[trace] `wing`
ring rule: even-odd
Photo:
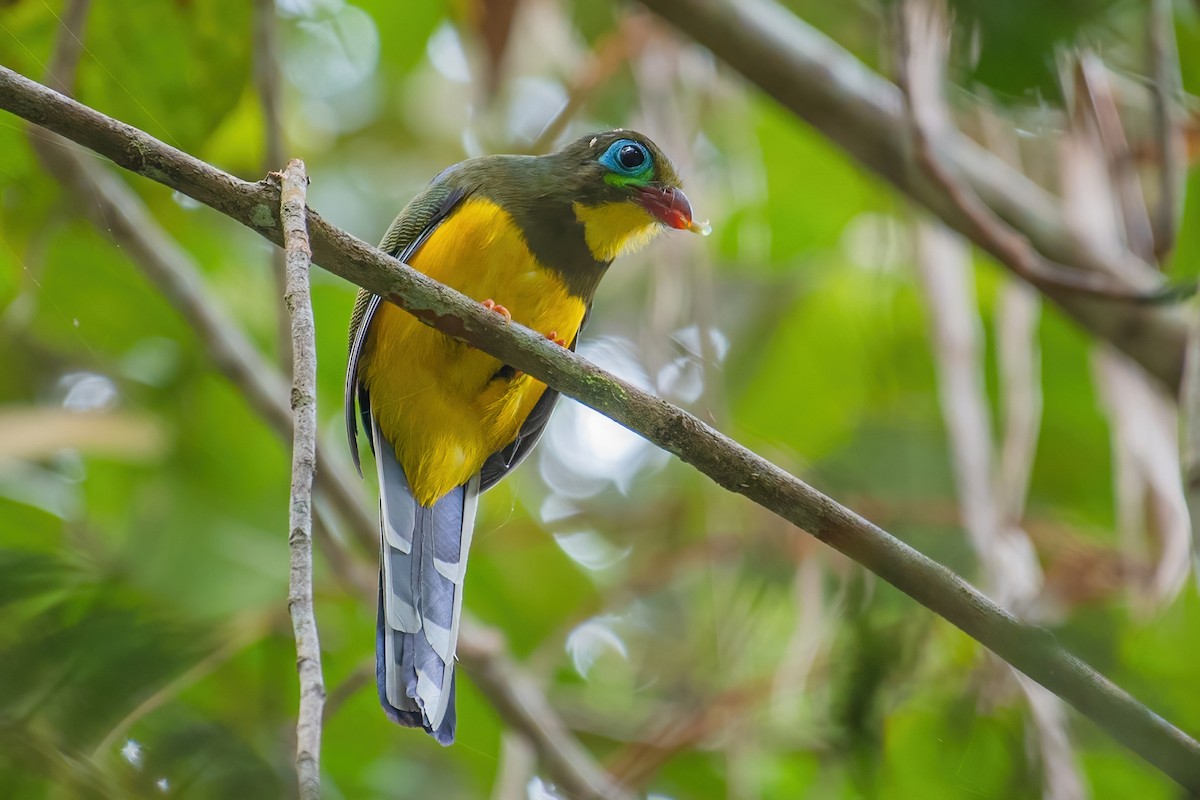
[[[401,261],[406,262],[468,193],[464,189],[453,187],[443,180],[451,173],[447,170],[440,175],[420,194],[405,207],[389,227],[380,244],[380,249]],[[369,415],[370,402],[368,394],[358,381],[358,367],[369,326],[383,298],[360,288],[352,314],[349,331],[349,352],[344,393],[345,421],[348,442],[353,462],[361,477],[362,473],[357,438],[356,403],[362,415],[365,430],[370,430]]]
[[[488,457],[481,468],[479,492],[485,491],[493,486],[514,469],[530,454],[544,432],[559,398],[559,393],[555,390],[547,388],[526,419],[513,442],[504,448]],[[580,326],[580,333],[587,322],[592,307],[589,305]],[[574,352],[578,342],[578,334],[568,347]]]

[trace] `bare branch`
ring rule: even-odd
[[[291,400],[294,422],[289,528],[290,572],[288,603],[296,644],[300,691],[297,731],[296,769],[301,800],[317,800],[320,796],[320,737],[325,696],[318,631],[313,605],[312,513],[312,487],[316,462],[316,342],[309,284],[311,257],[305,220],[307,177],[302,160],[292,159],[281,176],[281,216],[286,258],[286,305],[290,316],[293,365]]]
[[[935,213],[952,228],[967,236],[1011,268],[1002,252],[991,248],[996,242],[973,239],[978,230],[946,193],[923,172],[911,170],[901,94],[894,85],[878,76],[842,48],[770,0],[640,0],[645,5],[710,50],[865,166]],[[1065,226],[1061,209],[1042,189],[963,136],[955,134],[939,140],[941,158],[949,172],[971,189],[988,208],[1028,239],[1033,248],[1050,261],[1117,277],[1137,293],[1151,292],[1162,285],[1157,270],[1129,253],[1099,252]],[[1045,286],[1044,292],[1085,328],[1121,349],[1172,390],[1179,388],[1187,323],[1179,309],[1113,303]]]
[[[336,228],[309,209],[308,223],[314,259],[328,270],[370,290],[411,313],[421,321],[482,350],[595,409],[700,470],[724,488],[748,497],[863,565],[967,633],[1088,716],[1110,734],[1189,789],[1200,791],[1200,745],[1060,647],[1049,632],[1018,621],[948,570],[841,505],[683,411],[607,373],[569,350],[550,344],[544,336],[487,311],[480,304],[432,280]],[[0,67],[0,106],[62,133],[133,170],[171,186],[237,220],[274,242],[281,241],[277,214],[278,194],[270,184],[243,182],[135,130]]]
[[[1070,737],[1066,710],[1060,699],[1040,685],[1018,672],[1014,672],[1018,684],[1026,699],[1037,733],[1042,769],[1043,800],[1085,800],[1089,795]]]
[[[284,132],[282,118],[282,88],[279,70],[278,37],[275,0],[254,0],[254,79],[263,119],[264,161],[268,170],[284,162]],[[288,329],[289,344],[291,339],[289,324]]]
[[[1043,586],[1043,576],[1032,542],[1021,526],[1020,511],[1010,516],[1010,510],[1024,507],[1025,482],[1007,491],[997,476],[990,422],[991,411],[984,380],[982,335],[968,244],[940,225],[920,224],[916,236],[918,269],[931,314],[941,404],[950,442],[961,512],[977,559],[985,574],[985,589],[1003,607],[1027,619]],[[948,54],[949,26],[942,0],[905,0],[898,9],[899,47],[901,84],[908,99],[917,158],[940,183],[976,206],[967,213],[992,230],[989,235],[1011,239],[1010,244],[1027,250],[1020,255],[1036,268],[1044,267],[1040,257],[964,187],[954,187],[952,178],[939,167],[930,135],[950,126],[949,114],[940,102]],[[1042,769],[1043,795],[1051,800],[1080,800],[1087,795],[1071,742],[1061,699],[1013,669],[1031,712]],[[1032,460],[1035,438],[1026,450],[1025,475]]]

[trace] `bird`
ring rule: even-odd
[[[345,421],[353,462],[362,475],[358,442],[359,421],[374,454],[380,494],[380,566],[376,640],[376,674],[379,700],[387,716],[401,725],[422,728],[444,746],[453,743],[456,725],[454,668],[466,565],[479,494],[494,485],[528,456],[547,424],[558,395],[536,379],[420,321],[365,289],[359,291],[351,316],[345,391]],[[467,159],[442,171],[394,218],[379,249],[499,314],[573,350],[590,311],[597,285],[615,258],[644,245],[665,228],[708,233],[707,223],[696,221],[673,164],[648,137],[633,131],[620,129],[586,135],[546,155],[491,155]]]

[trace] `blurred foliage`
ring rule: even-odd
[[[1064,0],[1049,4],[1033,0],[1014,0],[1000,5],[983,0],[955,0],[952,4],[965,42],[971,51],[970,77],[994,90],[1002,97],[1011,97],[1040,95],[1058,99],[1061,95],[1056,58],[1061,47],[1072,43],[1083,35],[1093,39],[1105,36],[1107,26],[1115,26],[1125,10],[1137,14],[1138,4],[1117,0]]]
[[[296,705],[294,651],[286,616],[288,451],[208,361],[204,346],[122,251],[76,213],[89,197],[66,198],[39,166],[18,120],[2,119],[0,140],[0,417],[39,406],[85,414],[99,427],[123,411],[166,432],[155,447],[66,448],[15,457],[0,440],[0,795],[7,797],[283,797],[291,791],[291,728]],[[465,602],[473,615],[500,629],[598,759],[637,774],[646,790],[668,798],[1037,797],[1041,785],[1026,711],[1014,694],[980,689],[994,669],[970,640],[887,586],[588,411],[565,402],[536,458],[483,501]],[[713,218],[713,238],[670,237],[619,263],[601,288],[582,352],[684,406],[970,577],[979,573],[958,523],[925,313],[908,243],[913,214],[891,192],[790,116],[657,26],[647,45],[589,96],[567,132],[626,125],[646,131],[678,160],[699,215]],[[494,83],[487,73],[479,3],[278,0],[288,153],[307,160],[313,207],[354,234],[374,242],[400,207],[443,166],[481,152],[527,149],[588,68],[590,49],[636,9],[613,3],[529,0],[519,5]],[[262,175],[263,123],[252,76],[251,4],[232,0],[163,0],[143,4],[93,3],[76,93],[82,101],[249,179]],[[1040,328],[1045,404],[1027,523],[1037,543],[1067,541],[1116,553],[1108,426],[1097,405],[1087,337],[1049,308]],[[502,721],[466,676],[459,684],[460,740],[451,750],[384,720],[370,686],[352,694],[326,723],[322,764],[328,798],[485,797],[502,765]],[[977,84],[1019,99],[1053,82],[1055,46],[1097,36],[1123,69],[1141,70],[1140,4],[1094,1],[1053,4],[959,1],[960,24],[976,27],[977,58],[962,65]],[[1133,618],[1119,586],[1064,614],[1058,632],[1081,655],[1187,730],[1200,731],[1200,696],[1193,690],[1200,609],[1193,587],[1157,617]],[[210,286],[265,354],[274,357],[279,302],[264,241],[161,187],[122,174],[200,266]],[[372,659],[375,613],[318,562],[316,593],[327,684],[332,691]],[[1094,798],[1172,798],[1171,782],[1073,715],[1079,760]],[[338,433],[346,322],[356,287],[315,271],[321,420]],[[40,79],[60,30],[58,0],[0,2],[0,63]],[[786,4],[872,65],[884,64],[879,6],[795,0]],[[1177,21],[1186,90],[1200,92],[1200,23],[1183,3]],[[990,341],[1003,274],[981,262],[979,314]],[[1193,201],[1180,242],[1177,271],[1194,273],[1200,242]],[[988,354],[989,392],[997,402],[995,358]]]

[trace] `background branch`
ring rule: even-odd
[[[1010,268],[1015,267],[993,241],[978,239],[979,230],[934,181],[911,166],[910,141],[898,132],[905,130],[902,96],[896,86],[874,73],[844,49],[771,0],[642,0],[643,4],[700,43],[867,168],[928,209]],[[939,153],[949,173],[976,193],[985,205],[1028,240],[1032,248],[1050,261],[1106,274],[1125,283],[1136,293],[1152,291],[1162,284],[1157,271],[1131,253],[1100,250],[1071,231],[1059,206],[1046,192],[962,135],[952,135],[939,142],[945,148]],[[1050,287],[1041,287],[1046,295],[1086,329],[1120,349],[1175,392],[1179,388],[1187,326],[1179,309],[1098,300]]]
[[[1161,387],[1119,353],[1099,342],[1093,349],[1093,375],[1102,406],[1110,419],[1118,538],[1128,559],[1141,563],[1154,561],[1145,581],[1132,582],[1134,608],[1143,613],[1164,606],[1182,590],[1189,572],[1190,531],[1178,464],[1179,444],[1175,405]],[[1067,222],[1080,238],[1088,239],[1102,249],[1135,248],[1151,259],[1153,250],[1144,195],[1123,166],[1130,159],[1107,70],[1086,50],[1061,66],[1063,84],[1073,87],[1066,130],[1058,143],[1061,190]]]
[[[1049,261],[1035,250],[1027,238],[994,213],[967,184],[961,182],[943,165],[939,154],[951,150],[947,143],[961,134],[955,129],[942,97],[944,78],[943,66],[949,43],[949,27],[929,30],[929,20],[912,18],[921,4],[907,2],[900,4],[903,32],[898,38],[898,82],[904,95],[915,162],[964,220],[966,237],[995,255],[1017,275],[1043,291],[1057,290],[1128,302],[1151,300],[1154,294],[1136,291],[1106,272],[1081,271]],[[1148,220],[1144,238],[1149,241]]]
[[[681,410],[609,374],[571,352],[549,345],[542,335],[504,321],[458,293],[436,283],[334,227],[310,210],[308,222],[314,257],[323,267],[390,300],[438,329],[488,353],[596,409],[700,470],[726,489],[742,494],[839,550],[939,614],[1081,711],[1113,736],[1191,790],[1200,790],[1200,745],[1060,647],[1046,631],[1021,623],[946,569],[824,495]],[[176,188],[278,242],[277,192],[267,183],[247,183],[5,69],[0,69],[0,106],[98,151],[125,167]]]

